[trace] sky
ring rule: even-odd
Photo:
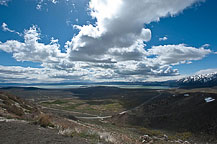
[[[216,17],[217,9],[217,0],[18,0],[0,0],[0,83],[42,83],[87,82],[136,82],[173,80],[192,75],[217,72],[217,21]]]

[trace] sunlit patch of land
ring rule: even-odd
[[[103,116],[107,115],[111,115],[116,114],[125,110],[124,108],[118,100],[107,99],[105,100],[82,100],[74,98],[68,98],[64,99],[51,100],[40,102],[40,106],[41,105],[45,107],[53,108],[63,110],[79,112],[83,113],[87,113],[95,115]]]

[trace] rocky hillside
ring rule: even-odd
[[[40,113],[40,111],[38,107],[32,103],[28,101],[26,101],[20,98],[10,94],[4,92],[0,92],[0,115],[1,117],[12,118],[22,119],[31,120]]]

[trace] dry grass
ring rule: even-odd
[[[177,133],[174,135],[169,136],[169,139],[172,140],[177,139],[188,140],[192,138],[193,136],[194,135],[190,132],[184,132],[180,133]]]

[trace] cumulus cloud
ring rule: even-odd
[[[78,35],[74,37],[70,43],[69,48],[71,60],[80,60],[79,57],[84,57],[85,60],[91,61],[113,61],[109,57],[105,60],[105,56],[111,48],[123,48],[130,47],[135,44],[136,41],[141,41],[148,42],[151,38],[151,29],[144,28],[144,24],[148,24],[154,21],[159,21],[163,17],[172,16],[176,15],[181,12],[186,8],[190,6],[194,3],[200,0],[186,0],[182,1],[178,0],[168,0],[160,1],[158,0],[146,1],[124,0],[126,1],[118,0],[91,0],[89,4],[91,16],[97,20],[96,24],[94,25],[76,26],[80,31]]]
[[[96,20],[96,24],[91,24],[80,26],[75,24],[74,28],[78,29],[79,33],[73,37],[71,41],[67,41],[65,44],[66,53],[60,52],[60,46],[57,39],[51,38],[50,43],[46,44],[40,42],[40,31],[37,26],[33,26],[29,29],[24,31],[24,42],[20,42],[15,40],[9,40],[4,43],[0,42],[0,50],[11,53],[17,61],[25,61],[40,62],[43,68],[23,68],[27,71],[21,71],[22,67],[18,67],[14,70],[15,67],[9,67],[1,66],[2,71],[2,75],[10,76],[12,73],[19,78],[43,81],[43,80],[64,81],[68,80],[74,81],[78,80],[91,81],[143,81],[153,78],[174,76],[178,76],[180,72],[176,69],[173,69],[173,66],[181,63],[189,63],[195,60],[200,60],[212,52],[204,46],[197,48],[188,46],[184,44],[174,45],[154,46],[148,49],[146,47],[146,43],[151,40],[152,33],[145,25],[155,21],[159,21],[162,17],[175,16],[196,2],[201,0],[154,0],[150,1],[128,0],[90,0],[89,7],[90,15]],[[43,74],[42,78],[39,77]]]
[[[177,45],[173,45],[155,46],[151,48],[147,51],[144,49],[144,45],[143,41],[136,41],[133,46],[122,48],[111,48],[105,56],[114,59],[114,62],[108,61],[98,61],[84,60],[82,56],[80,60],[74,60],[73,62],[69,56],[71,52],[63,53],[59,50],[60,46],[58,43],[58,39],[51,38],[50,43],[46,45],[47,44],[40,43],[40,32],[36,26],[32,26],[29,30],[24,30],[24,42],[21,42],[13,40],[9,40],[4,43],[0,43],[0,49],[8,53],[12,53],[14,58],[18,61],[27,61],[40,62],[44,68],[36,68],[8,67],[1,67],[1,73],[9,77],[13,74],[13,77],[24,78],[28,75],[25,79],[38,81],[41,75],[46,75],[46,80],[53,79],[57,81],[74,80],[78,80],[94,81],[98,80],[117,81],[125,80],[130,81],[135,81],[147,79],[150,79],[150,77],[167,76],[175,76],[179,75],[178,70],[171,67],[173,65],[185,62],[189,62],[191,60],[198,60],[203,58],[203,57],[211,52],[209,49],[189,47],[183,44]],[[155,58],[149,58],[149,56],[153,56],[154,54]],[[44,79],[40,79],[41,82]],[[31,75],[35,73],[35,75]]]
[[[9,26],[5,23],[2,23],[2,29],[3,31],[7,31],[12,33],[16,33],[17,35],[22,36],[22,34],[18,32],[14,31],[16,30],[11,30],[11,29],[7,27]]]
[[[14,58],[18,61],[28,61],[45,63],[46,62],[59,62],[59,59],[62,58],[66,57],[64,53],[61,53],[59,49],[60,45],[58,44],[58,40],[54,40],[52,37],[50,44],[46,44],[48,45],[39,42],[40,38],[40,34],[36,26],[32,26],[29,30],[25,30],[24,33],[24,42],[20,42],[15,40],[9,40],[4,43],[0,43],[0,49],[6,52],[11,53],[12,53]]]
[[[165,36],[161,38],[159,38],[159,41],[165,41],[169,39]]]
[[[177,45],[166,45],[154,46],[150,49],[148,51],[148,55],[153,55],[156,57],[152,59],[153,63],[155,63],[163,65],[169,64],[170,65],[176,65],[182,63],[186,63],[189,61],[196,60],[200,60],[212,52],[210,49],[205,49],[204,46],[198,48],[187,46],[184,44],[181,44]]]

